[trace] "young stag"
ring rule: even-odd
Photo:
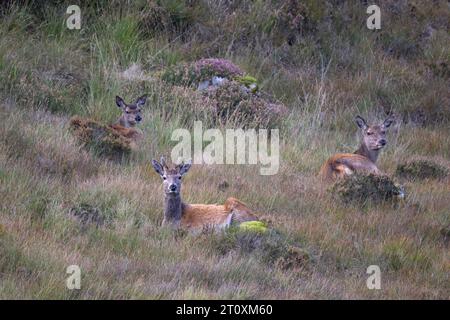
[[[147,98],[145,94],[137,99],[134,103],[130,104],[126,104],[122,98],[116,95],[116,103],[118,107],[122,110],[122,114],[116,122],[110,126],[117,131],[122,135],[128,138],[133,139],[137,139],[141,137],[142,133],[135,128],[134,129],[135,125],[142,121],[142,116],[141,112]]]
[[[392,124],[393,120],[389,118],[384,121],[381,125],[368,125],[362,117],[357,116],[355,120],[362,133],[362,141],[360,147],[353,153],[339,153],[329,158],[321,168],[320,175],[324,180],[331,180],[353,174],[355,172],[362,172],[380,175],[381,172],[376,165],[377,159],[382,148],[386,146],[387,142],[386,137],[386,129]]]
[[[205,229],[211,228],[215,230],[225,228],[234,222],[255,221],[259,218],[242,202],[234,198],[228,198],[223,205],[193,204],[187,204],[182,201],[181,196],[181,184],[183,175],[187,173],[191,166],[191,163],[182,163],[170,169],[166,164],[163,157],[160,162],[152,160],[153,167],[163,180],[164,200],[164,214],[163,225],[169,225],[175,228],[181,228],[193,231],[201,231]]]

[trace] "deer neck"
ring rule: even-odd
[[[166,193],[164,201],[164,219],[163,224],[168,224],[166,223],[176,226],[178,226],[181,220],[182,210],[182,203],[180,194],[176,195],[167,195]]]
[[[131,126],[124,116],[122,115],[116,122],[116,124],[118,124],[126,128],[130,128]]]
[[[360,146],[354,153],[357,154],[361,155],[369,159],[371,162],[376,163],[379,154],[379,150],[369,150],[365,144],[363,142]]]

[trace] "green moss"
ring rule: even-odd
[[[247,221],[242,223],[238,226],[240,231],[249,232],[260,233],[264,233],[268,232],[267,226],[262,222],[260,221]]]
[[[251,89],[252,93],[256,93],[259,89],[257,82],[257,79],[251,76],[247,75],[243,76],[239,76],[235,78],[236,81],[241,84],[245,86],[250,89]]]

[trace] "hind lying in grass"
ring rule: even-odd
[[[182,163],[172,168],[168,167],[162,157],[160,162],[152,160],[153,167],[163,180],[164,200],[164,217],[163,224],[169,225],[175,228],[182,228],[191,231],[201,231],[205,229],[210,229],[219,230],[227,227],[233,223],[239,223],[247,221],[256,221],[260,219],[242,202],[234,198],[228,198],[223,205],[193,204],[186,204],[181,199],[181,180],[183,175],[187,173],[191,166],[191,163]]]
[[[392,124],[393,120],[389,118],[379,125],[378,124],[368,125],[362,117],[357,116],[355,120],[362,133],[361,146],[353,153],[338,153],[328,159],[322,167],[320,173],[321,178],[328,181],[348,176],[354,173],[368,173],[378,175],[382,174],[376,164],[381,149],[384,148],[387,143],[386,136],[386,129]]]
[[[136,143],[142,138],[143,134],[135,128],[135,125],[142,121],[141,109],[146,101],[146,96],[142,96],[137,99],[135,103],[131,104],[126,104],[122,98],[116,95],[116,104],[122,110],[122,114],[114,124],[110,125],[105,125],[94,120],[90,119],[84,119],[77,116],[73,117],[69,122],[70,127],[78,138],[84,145],[92,147],[101,155],[111,158],[120,158],[129,154],[132,150],[136,148]]]

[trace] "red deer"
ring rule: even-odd
[[[386,129],[392,124],[393,120],[390,118],[386,119],[381,125],[368,125],[362,117],[357,116],[355,120],[362,133],[362,141],[360,147],[353,153],[339,153],[329,158],[321,168],[320,175],[324,180],[331,180],[358,172],[372,173],[378,175],[382,174],[376,165],[377,159],[382,148],[386,146],[387,142],[386,137]]]
[[[181,185],[182,177],[187,173],[191,166],[191,163],[182,163],[170,169],[166,164],[163,157],[160,162],[152,159],[152,164],[155,171],[160,175],[163,180],[164,200],[164,214],[163,225],[168,225],[175,228],[180,228],[192,231],[201,231],[205,229],[211,228],[215,230],[226,228],[233,223],[239,223],[247,221],[256,221],[260,219],[242,202],[234,198],[228,198],[223,205],[197,204],[190,204],[184,203],[181,199]]]
[[[139,139],[143,134],[135,128],[134,129],[135,125],[142,121],[142,110],[147,98],[145,94],[137,99],[134,103],[130,104],[126,104],[122,98],[116,95],[116,103],[118,107],[122,110],[122,114],[119,118],[114,124],[109,126],[114,129],[127,138],[133,139],[134,140]]]

